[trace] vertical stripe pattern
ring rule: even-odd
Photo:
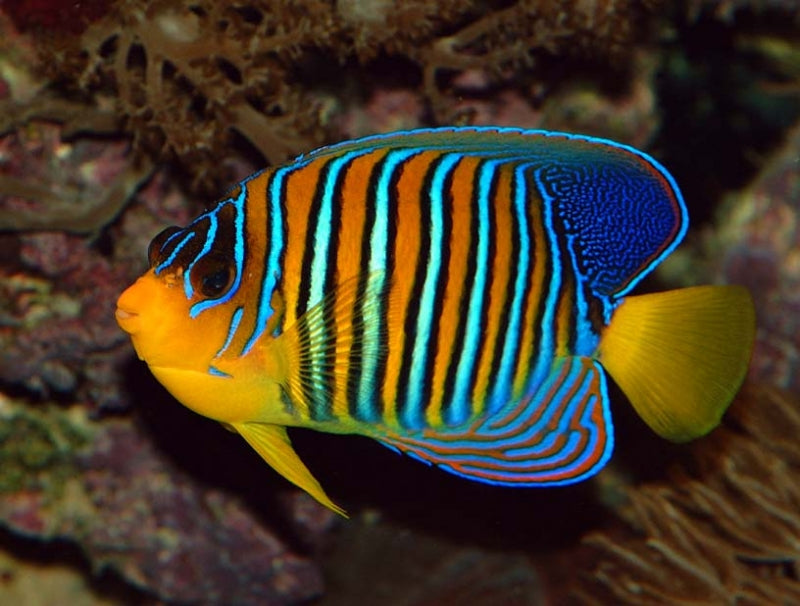
[[[206,254],[228,255],[235,274],[228,289],[216,298],[198,300],[191,308],[195,317],[221,304],[230,307],[231,320],[217,355],[248,355],[259,345],[292,333],[298,344],[286,372],[299,425],[365,433],[459,474],[495,483],[561,483],[589,475],[606,461],[613,443],[603,370],[591,359],[609,309],[676,246],[686,230],[685,208],[671,176],[655,161],[630,147],[588,137],[516,129],[455,128],[380,135],[321,149],[243,181],[234,194],[180,232],[166,234],[154,262],[157,272],[178,265],[183,266],[186,297],[197,298],[192,273]],[[606,311],[594,318],[591,309]]]

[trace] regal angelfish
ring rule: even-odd
[[[443,128],[373,136],[324,148],[246,178],[213,207],[186,227],[165,229],[149,246],[150,270],[119,297],[117,319],[157,379],[184,405],[237,431],[278,472],[341,514],[290,446],[286,426],[364,435],[469,479],[507,486],[547,486],[581,481],[600,471],[611,455],[614,440],[605,373],[613,377],[644,421],[663,438],[683,442],[715,428],[745,376],[754,337],[754,311],[749,293],[737,286],[703,286],[641,296],[627,294],[674,249],[687,231],[687,212],[675,181],[657,161],[631,147],[587,136],[500,128]]]

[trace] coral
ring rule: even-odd
[[[20,36],[0,14],[0,374],[0,386],[16,398],[0,395],[0,524],[35,541],[77,545],[95,571],[107,570],[158,601],[287,605],[312,599],[323,593],[319,554],[332,538],[333,517],[287,484],[279,483],[241,441],[177,406],[144,374],[113,318],[115,296],[146,267],[145,251],[151,236],[170,224],[186,224],[209,196],[187,199],[185,175],[217,194],[220,186],[325,140],[435,122],[487,122],[581,130],[648,147],[663,107],[658,87],[661,53],[637,44],[653,37],[654,0],[443,1],[247,0],[231,4],[201,0],[121,0],[82,4],[56,32],[49,8],[60,0],[4,3],[3,7],[27,33]],[[775,392],[764,391],[752,415],[735,411],[733,425],[699,447],[697,471],[676,474],[671,482],[624,488],[635,529],[612,529],[588,540],[600,580],[584,579],[584,591],[615,600],[689,595],[697,590],[712,598],[792,596],[797,574],[797,497],[793,434],[797,421]],[[541,497],[463,489],[495,504],[490,510],[474,502],[470,523],[517,540],[483,545],[463,527],[416,524],[391,506],[419,488],[416,466],[403,491],[376,471],[372,489],[398,497],[378,501],[388,521],[372,524],[353,507],[355,522],[340,536],[331,573],[331,604],[373,597],[382,603],[542,603],[545,566],[559,547],[570,560],[572,543],[585,527],[597,528],[594,512],[576,524],[572,517],[597,509],[592,486]],[[780,158],[781,169],[760,178],[712,232],[696,237],[697,247],[679,279],[743,281],[756,291],[761,329],[752,376],[797,386],[797,178],[791,171],[795,143]],[[526,522],[510,531],[496,526],[516,497]],[[452,512],[418,508],[417,517],[460,520],[462,503],[454,497]],[[35,50],[43,62],[38,71],[26,69]],[[541,544],[546,531],[573,535]],[[550,519],[542,503],[554,499],[558,506]],[[681,567],[689,560],[697,574],[689,579]],[[666,125],[686,142],[687,129]],[[781,65],[792,67],[792,44]],[[562,527],[546,520],[565,517]]]
[[[80,427],[70,423],[66,416],[53,415],[52,422],[48,423],[41,416],[29,413],[24,409],[14,406],[10,400],[2,399],[0,405],[0,496],[12,493],[34,491],[40,492],[46,498],[58,498],[61,484],[76,473],[76,467],[71,458],[71,453],[85,445],[88,435]]]
[[[115,143],[79,138],[67,142],[63,127],[46,121],[42,118],[62,120],[72,129],[81,129],[97,114],[81,112],[81,106],[70,106],[65,103],[49,105],[46,113],[28,110],[12,131],[0,138],[0,231],[47,230],[56,229],[69,232],[95,234],[114,219],[134,193],[151,174],[152,164],[144,159],[132,163],[128,157],[129,144],[124,139]],[[69,124],[68,113],[81,113],[83,125]],[[100,132],[98,120],[90,123],[94,132]],[[98,196],[96,185],[103,192]]]
[[[51,606],[55,604],[68,604],[72,606],[117,606],[122,603],[132,606],[141,604],[130,599],[122,602],[112,589],[104,587],[94,587],[82,576],[81,572],[66,564],[43,557],[37,558],[29,553],[20,557],[19,550],[36,551],[36,556],[41,556],[37,549],[30,549],[29,545],[20,546],[18,542],[10,547],[0,548],[0,603],[30,606]]]
[[[723,220],[716,234],[707,234],[706,250],[726,250],[725,254],[719,257],[713,269],[727,281],[746,284],[756,298],[759,328],[751,376],[780,385],[795,392],[800,392],[800,178],[797,171],[797,158],[800,153],[800,124],[790,136],[784,149],[777,154],[771,164],[747,190],[737,196],[727,205]]]
[[[365,6],[351,1],[303,0],[299,2],[256,0],[233,5],[205,0],[189,2],[182,0],[119,0],[83,16],[81,23],[89,26],[78,35],[43,36],[39,41],[45,70],[54,80],[85,99],[102,94],[113,96],[127,131],[134,133],[135,146],[180,161],[200,183],[217,178],[215,157],[244,140],[272,164],[322,142],[332,112],[348,102],[347,92],[367,83],[340,83],[336,77],[348,75],[340,66],[356,61],[365,69],[382,57],[399,57],[405,62],[400,80],[421,82],[420,93],[430,101],[440,122],[453,119],[446,85],[450,75],[469,69],[483,70],[494,79],[513,83],[518,75],[529,68],[537,53],[588,57],[617,67],[627,64],[627,51],[648,32],[647,22],[657,2],[640,0],[552,0],[545,2],[484,3],[471,0],[385,2],[376,0]],[[31,18],[14,4],[13,17]]]
[[[800,22],[800,8],[796,3],[783,0],[690,0],[687,4],[687,13],[690,18],[695,19],[702,13],[710,13],[717,19],[730,22],[736,18],[737,13],[750,12],[760,13],[773,12],[784,14],[790,17],[796,22]]]
[[[0,475],[0,519],[4,525],[19,533],[46,540],[68,537],[80,545],[96,570],[110,569],[133,584],[163,600],[184,602],[255,604],[289,604],[318,595],[322,588],[319,570],[308,560],[292,553],[283,542],[265,528],[241,500],[218,490],[197,488],[189,477],[158,454],[150,440],[128,422],[116,419],[93,424],[78,406],[66,411],[51,406],[34,410],[5,396],[0,401],[4,429],[1,438],[3,458]],[[305,526],[307,532],[325,533],[333,516],[323,513],[324,522]]]
[[[114,303],[119,287],[135,275],[131,268],[116,264],[94,253],[90,243],[81,238],[61,233],[42,233],[17,237],[19,268],[31,272],[7,270],[0,272],[0,290],[2,297],[0,331],[0,380],[7,383],[24,385],[29,391],[45,397],[52,392],[86,397],[98,407],[119,407],[119,395],[115,390],[102,398],[102,385],[112,382],[118,384],[120,380],[119,367],[127,354],[125,339],[116,328],[113,317]],[[85,382],[85,370],[99,364],[106,368],[102,382]],[[8,241],[14,236],[2,236],[0,242]]]
[[[17,33],[0,12],[0,89],[4,94],[0,95],[0,231],[44,230],[55,229],[79,233],[96,234],[114,218],[152,171],[152,163],[144,156],[134,163],[128,159],[130,143],[120,132],[120,122],[116,113],[103,107],[102,99],[93,105],[60,96],[47,90],[45,82],[33,73],[34,51],[27,39]]]
[[[274,11],[201,1],[186,7],[177,2],[146,3],[131,1],[121,3],[111,17],[91,26],[81,37],[81,46],[89,51],[95,63],[83,77],[88,78],[97,73],[114,81],[122,108],[139,140],[146,139],[154,145],[166,143],[169,150],[190,161],[201,153],[222,148],[230,129],[246,137],[271,162],[282,160],[296,151],[313,145],[314,107],[291,89],[287,62],[301,46],[326,37],[329,10],[319,10],[313,3],[278,3]]]
[[[608,64],[617,66],[626,64],[622,56],[647,29],[645,15],[658,3],[621,0],[617,2],[521,1],[486,13],[471,21],[456,32],[432,40],[417,53],[424,70],[425,88],[432,100],[435,112],[441,117],[445,116],[447,99],[438,94],[437,75],[443,71],[459,72],[469,69],[479,68],[496,75],[530,65],[535,59],[534,51],[545,51],[552,55],[576,56],[594,52],[594,59],[605,56]]]
[[[113,0],[93,0],[89,2],[74,2],[70,0],[5,0],[3,8],[21,30],[41,29],[46,30],[51,34],[60,32],[81,33],[90,23],[106,14]]]
[[[696,446],[696,471],[676,471],[670,481],[632,488],[627,492],[631,503],[621,513],[635,531],[592,534],[586,539],[597,565],[590,575],[584,576],[575,596],[584,604],[753,604],[792,604],[800,602],[800,449],[796,438],[800,430],[800,397],[771,388],[753,388],[742,395],[734,405],[731,423]]]

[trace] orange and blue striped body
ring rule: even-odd
[[[231,424],[253,443],[236,422],[305,426],[330,432],[363,434],[452,472],[484,482],[513,485],[563,484],[589,477],[605,464],[613,447],[613,432],[600,345],[605,331],[626,294],[676,247],[687,228],[686,210],[674,180],[655,160],[625,145],[584,136],[501,128],[449,128],[380,135],[319,149],[287,165],[252,175],[184,230],[170,229],[154,240],[150,252],[153,276],[171,275],[189,303],[189,318],[220,327],[205,373],[232,387],[229,398],[236,398],[235,382],[249,376],[242,398],[258,401],[258,381],[250,376],[261,372],[280,388],[270,393],[272,411],[247,420],[196,406],[197,410]]]

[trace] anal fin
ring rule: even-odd
[[[605,375],[598,363],[587,357],[569,357],[557,360],[546,379],[530,393],[507,404],[487,418],[481,418],[462,427],[442,429],[425,429],[413,435],[390,434],[379,437],[383,442],[423,461],[435,464],[447,471],[473,480],[491,484],[514,486],[543,486],[575,483],[594,475],[605,465],[613,450],[613,428],[609,411]]]

